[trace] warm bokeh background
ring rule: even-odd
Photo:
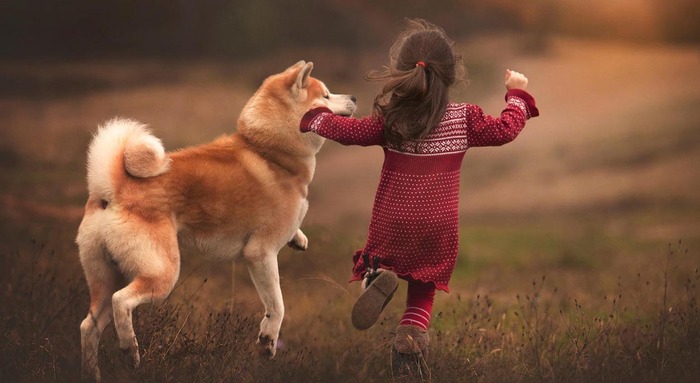
[[[71,380],[77,372],[78,325],[87,309],[87,294],[80,281],[82,275],[73,241],[86,197],[84,160],[90,135],[100,123],[118,114],[148,123],[169,149],[201,143],[235,131],[238,112],[263,79],[301,59],[315,62],[314,74],[336,93],[352,93],[359,98],[359,115],[366,115],[379,85],[362,80],[365,72],[385,64],[388,48],[404,17],[422,17],[441,25],[456,41],[468,71],[468,80],[454,88],[452,99],[480,104],[491,115],[503,108],[503,72],[507,67],[526,73],[542,115],[530,121],[518,140],[502,148],[473,149],[465,158],[462,181],[460,255],[450,295],[438,294],[434,330],[449,333],[462,315],[472,316],[474,303],[489,295],[506,324],[534,282],[547,277],[542,290],[564,314],[583,304],[591,318],[605,311],[611,296],[629,294],[626,317],[632,328],[639,323],[666,323],[662,312],[671,312],[669,292],[677,287],[679,299],[696,302],[685,282],[700,263],[700,92],[700,3],[692,0],[579,0],[323,1],[239,0],[197,1],[7,1],[0,5],[0,263],[6,282],[2,296],[3,334],[12,340],[2,353],[23,349],[29,357],[51,349],[52,362],[27,357],[35,378]],[[310,239],[310,250],[302,255],[283,249],[280,260],[287,311],[283,329],[289,350],[305,348],[324,366],[324,335],[354,338],[347,314],[360,287],[346,284],[352,251],[363,244],[382,159],[380,148],[343,147],[329,141],[319,154],[316,176],[310,191],[310,209],[303,227]],[[170,302],[186,302],[199,310],[232,310],[257,319],[263,310],[242,264],[209,264],[184,254],[181,281]],[[53,305],[21,298],[20,282],[55,273]],[[323,367],[340,380],[367,379],[367,370]],[[384,337],[402,310],[396,302],[387,309],[387,323],[369,332]],[[470,350],[465,363],[481,378],[490,371],[473,362],[492,354]],[[7,364],[0,366],[0,375],[29,379],[27,373]],[[30,336],[20,330],[33,320],[46,325]],[[51,338],[59,316],[68,326],[61,338]],[[553,370],[537,375],[518,374],[557,380]],[[660,367],[651,378],[668,378]],[[566,337],[570,322],[558,323]],[[451,376],[438,364],[435,373]],[[324,334],[318,340],[309,326]],[[156,375],[183,380],[183,375]]]

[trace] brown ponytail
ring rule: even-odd
[[[380,72],[374,71],[367,74],[366,79],[386,82],[380,93],[376,96],[373,106],[373,115],[384,118],[384,135],[389,144],[397,146],[406,141],[420,139],[439,123],[445,111],[448,101],[448,89],[462,76],[461,58],[453,52],[453,43],[442,29],[424,20],[408,20],[408,27],[399,36],[390,50],[390,65]]]

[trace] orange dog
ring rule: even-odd
[[[219,259],[244,258],[265,309],[258,339],[260,350],[274,357],[284,309],[279,280],[277,253],[286,244],[302,250],[307,248],[308,240],[299,228],[308,208],[307,191],[315,170],[315,157],[324,140],[316,135],[304,135],[298,130],[301,117],[312,106],[327,106],[337,114],[350,115],[356,110],[353,96],[331,94],[322,82],[309,76],[314,64],[301,61],[283,72],[266,79],[241,112],[237,132],[204,145],[166,153],[159,139],[150,134],[141,123],[124,119],[113,119],[100,128],[89,147],[87,168],[89,196],[76,240],[91,297],[89,312],[81,325],[82,373],[84,378],[100,380],[97,353],[101,333],[114,317],[120,348],[132,356],[134,367],[139,366],[140,356],[132,322],[132,311],[140,304],[164,299],[168,296],[178,278],[180,267],[180,246],[188,246]]]

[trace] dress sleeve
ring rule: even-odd
[[[303,117],[300,124],[300,130],[303,132],[313,132],[325,138],[335,141],[344,145],[358,145],[362,146],[383,145],[385,142],[383,135],[383,122],[375,117],[366,117],[360,119],[333,114],[330,109],[323,107],[319,107],[309,110]]]
[[[538,116],[539,112],[536,106],[534,98],[528,93],[523,90],[517,89],[512,89],[507,92],[506,97],[506,107],[501,113],[499,117],[486,116],[483,111],[479,106],[468,104],[466,113],[467,125],[467,139],[469,147],[484,146],[499,146],[508,143],[515,139],[524,127],[527,119]]]

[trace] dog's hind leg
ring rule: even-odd
[[[121,276],[114,266],[107,259],[103,249],[93,249],[94,254],[87,255],[85,246],[81,246],[81,258],[88,261],[83,261],[90,294],[90,308],[87,316],[80,325],[81,341],[82,376],[83,380],[92,380],[100,382],[101,378],[98,363],[98,349],[101,335],[104,329],[112,320],[112,310],[111,299],[112,295],[117,289]]]
[[[265,307],[265,315],[262,320],[260,326],[260,331],[257,342],[260,353],[272,358],[276,351],[276,347],[280,329],[284,314],[284,306],[282,294],[280,286],[278,265],[277,258],[277,252],[262,245],[257,245],[252,240],[244,250],[244,256],[247,262],[248,269],[257,291]]]
[[[134,330],[132,319],[133,310],[140,305],[144,303],[149,303],[165,299],[171,291],[174,281],[177,277],[166,276],[165,278],[161,276],[155,277],[139,276],[121,290],[117,291],[112,298],[112,304],[114,312],[114,321],[120,348],[126,355],[131,357],[132,367],[137,368],[140,364],[140,359],[138,343]]]
[[[126,355],[131,357],[132,367],[137,368],[140,362],[139,348],[132,321],[132,313],[135,308],[144,303],[149,303],[165,299],[170,293],[179,275],[180,257],[174,230],[172,230],[172,238],[155,242],[167,244],[166,246],[159,246],[155,243],[148,253],[135,255],[139,257],[154,257],[152,263],[159,264],[158,270],[143,270],[125,287],[112,295],[112,304],[116,331],[120,347]],[[144,248],[144,252],[149,251]]]

